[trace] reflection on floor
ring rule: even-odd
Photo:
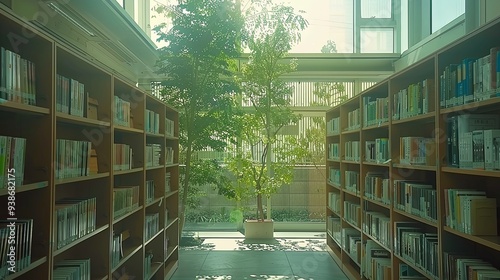
[[[248,241],[234,233],[200,233],[191,234],[195,239],[190,246],[181,247],[179,259],[179,267],[171,280],[190,280],[194,279],[215,280],[279,280],[283,279],[296,280],[339,280],[348,279],[325,250],[325,242],[324,235],[316,233],[275,233],[275,239],[267,241]],[[194,245],[198,240],[199,244]]]

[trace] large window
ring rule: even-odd
[[[433,33],[440,29],[450,22],[457,18],[465,12],[465,0],[432,0],[432,33]]]

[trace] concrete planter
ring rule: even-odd
[[[246,220],[244,224],[245,230],[245,239],[273,239],[274,237],[274,221],[272,220],[256,221],[258,220]]]

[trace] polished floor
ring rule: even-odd
[[[294,234],[285,236],[278,236],[273,240],[265,242],[261,241],[247,241],[235,235],[215,237],[213,232],[199,238],[204,241],[199,246],[182,247],[179,252],[179,267],[171,280],[191,280],[195,279],[216,280],[279,280],[283,279],[304,280],[341,280],[348,279],[325,250],[325,239],[320,237]]]

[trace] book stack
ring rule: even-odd
[[[400,164],[413,165],[421,165],[434,166],[435,164],[436,146],[434,138],[416,137],[400,137]]]
[[[330,166],[329,173],[329,180],[331,183],[340,187],[341,177],[340,169],[335,168],[331,167]]]
[[[31,105],[36,105],[36,78],[35,64],[16,53],[1,47],[0,50],[0,98],[4,100]]]
[[[172,147],[166,146],[165,149],[165,162],[168,166],[169,165],[174,163],[174,151]]]
[[[151,203],[155,198],[155,185],[153,180],[150,180],[146,181],[146,186],[145,184],[146,192],[146,204]]]
[[[327,220],[327,226],[328,232],[332,237],[334,241],[336,241],[337,244],[341,244],[341,221],[340,217],[329,216]]]
[[[146,159],[146,167],[151,167],[160,166],[161,150],[161,145],[157,144],[147,144],[146,147],[145,155]]]
[[[148,133],[159,134],[159,119],[160,115],[157,113],[151,110],[145,109],[145,132]]]
[[[382,213],[371,211],[364,212],[363,227],[363,231],[368,234],[374,239],[379,241],[382,244],[388,248],[391,248],[391,240],[390,235],[391,227],[390,218],[386,215]]]
[[[23,138],[4,136],[0,136],[0,189],[4,189],[13,184],[15,187],[19,187],[23,185],[24,181],[25,164],[26,146],[27,139]]]
[[[350,191],[358,195],[360,194],[360,179],[359,172],[355,171],[345,171],[345,182],[344,186],[346,190]]]
[[[359,266],[361,262],[361,235],[359,231],[353,228],[342,228],[341,234],[342,238],[342,247],[349,255],[354,262]]]
[[[167,118],[166,117],[165,124],[165,130],[166,136],[173,137],[174,137],[175,125],[174,121]]]
[[[56,79],[56,111],[61,112],[72,115],[83,117],[86,115],[87,110],[86,105],[88,101],[88,96],[85,92],[85,85],[74,79],[68,78],[61,75],[57,74]]]
[[[390,196],[389,180],[386,174],[374,172],[367,172],[365,179],[364,195],[366,198],[381,202],[385,204],[390,205]]]
[[[368,279],[376,280],[391,279],[391,266],[390,262],[391,258],[391,254],[379,245],[373,240],[367,240],[363,247],[364,247],[363,254],[363,259],[361,269],[361,273]]]
[[[437,193],[435,188],[433,185],[427,184],[424,182],[414,181],[394,180],[394,191],[393,195],[394,199],[394,206],[398,209],[419,217],[432,221],[437,221]]]
[[[348,113],[348,121],[346,130],[351,130],[360,129],[361,125],[360,109],[358,108]]]
[[[377,139],[370,141],[365,141],[365,161],[369,162],[382,163],[386,162],[389,158],[389,142],[388,138],[377,138]]]
[[[361,206],[357,203],[349,201],[344,201],[344,212],[343,212],[345,220],[358,227],[359,229],[361,226]]]
[[[21,271],[28,267],[31,263],[32,255],[31,256],[32,248],[33,220],[16,219],[13,225],[11,220],[0,220],[0,244],[3,253],[0,256],[0,278],[4,279],[10,273],[9,268],[14,267],[16,272]]]
[[[139,186],[118,186],[113,188],[113,214],[115,219],[134,210],[134,209],[138,208],[139,204]]]
[[[328,200],[328,204],[329,206],[332,210],[333,211],[337,213],[340,213],[341,208],[340,197],[340,193],[338,192],[329,192]]]
[[[444,264],[444,275],[446,279],[458,279],[462,280],[471,279],[485,280],[500,279],[500,271],[490,263],[484,260],[477,256],[471,255],[464,253],[457,253],[443,252]]]
[[[327,124],[327,135],[332,135],[339,134],[340,132],[340,119],[338,116],[337,118],[333,118],[328,121]]]
[[[124,170],[128,170],[132,169],[133,157],[133,152],[131,146],[124,144],[115,143],[113,144],[114,150],[114,161],[113,170],[117,171]]]
[[[379,125],[383,123],[387,123],[389,119],[389,115],[388,111],[389,103],[388,105],[389,98],[385,97],[386,98],[376,98],[368,96],[363,97],[363,127],[367,127],[377,125]]]
[[[92,146],[91,142],[85,141],[78,141],[63,139],[56,139],[56,158],[55,175],[57,179],[71,178],[90,175],[91,147]]]
[[[112,261],[112,267],[115,268],[120,262],[120,261],[124,256],[124,249],[123,251],[124,243],[130,238],[130,234],[129,230],[125,230],[121,232],[113,234],[112,247],[111,257]]]
[[[392,120],[400,120],[420,115],[429,113],[429,92],[433,92],[433,85],[434,81],[431,79],[427,79],[420,82],[414,84],[410,84],[407,88],[401,89],[400,91],[393,95],[393,113]]]
[[[146,214],[145,219],[145,239],[148,240],[154,236],[159,230],[159,213],[149,213],[151,214]]]
[[[395,252],[404,259],[425,271],[434,277],[438,279],[438,252],[439,248],[438,243],[437,233],[432,233],[422,229],[420,224],[409,222],[394,222],[395,244]]]
[[[90,259],[82,259],[80,260],[76,259],[74,260],[64,260],[57,262],[54,266],[53,275],[53,279],[58,279],[79,280],[91,280],[91,264]]]
[[[127,127],[131,127],[131,107],[130,102],[126,101],[118,96],[114,96],[114,121],[115,125]]]
[[[165,194],[169,193],[170,191],[171,193],[171,183],[170,178],[171,180],[171,176],[170,172],[166,172],[165,177]]]
[[[335,160],[339,160],[340,158],[339,143],[330,143],[328,147],[328,159]]]
[[[345,143],[345,160],[350,161],[360,162],[360,154],[361,153],[360,148],[360,141],[348,141],[346,142]]]
[[[56,248],[59,249],[84,236],[92,232],[96,229],[96,217],[97,201],[95,197],[91,198],[69,198],[56,201],[54,217],[55,223],[55,240]]]
[[[488,198],[485,191],[470,189],[444,189],[444,195],[445,209],[446,225],[452,228],[467,234],[473,235],[496,236],[497,234],[497,207],[496,198]]]
[[[149,251],[145,253],[144,264],[144,279],[149,279],[151,276],[152,271],[151,270],[153,258],[153,253],[150,251]]]

